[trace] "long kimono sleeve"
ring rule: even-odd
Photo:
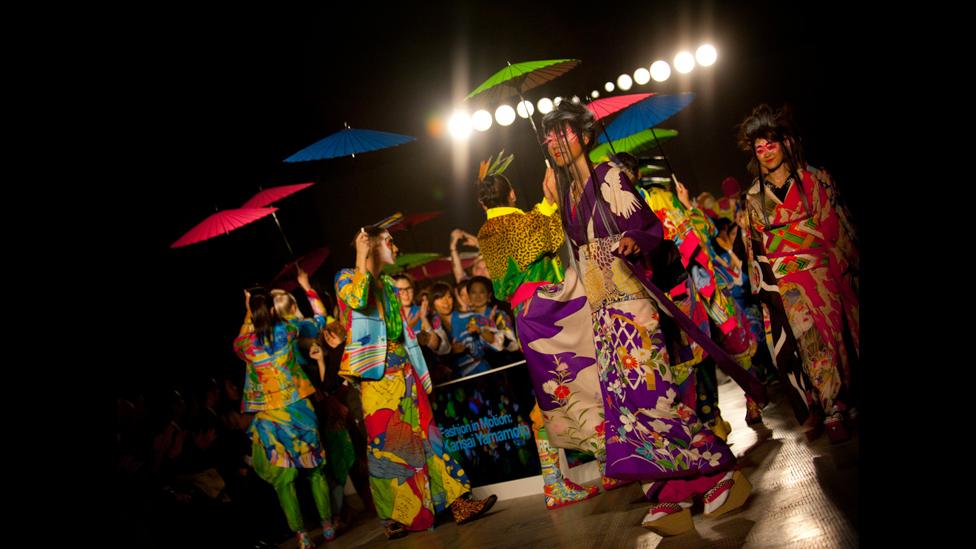
[[[363,311],[367,308],[371,275],[367,272],[363,273],[349,269],[343,269],[337,274],[336,283],[337,295],[342,302],[353,310]]]
[[[852,287],[858,288],[859,258],[856,231],[849,211],[840,196],[832,179],[826,171],[810,168],[811,173],[824,190],[827,199],[821,213],[821,223],[831,216],[836,219],[837,232],[834,244],[835,256],[839,264],[841,272],[847,276]]]
[[[243,333],[236,337],[233,343],[235,354],[241,359],[247,361],[247,351],[251,345],[251,337],[249,333]]]
[[[660,221],[637,192],[626,174],[618,168],[612,167],[605,172],[598,194],[615,218],[617,226],[622,232],[623,236],[632,238],[638,244],[641,256],[650,257],[652,252],[658,247],[663,239],[663,227]]]
[[[702,235],[702,239],[710,239],[715,237],[718,233],[717,229],[709,216],[704,213],[700,208],[693,208],[687,211],[687,214],[693,225]]]

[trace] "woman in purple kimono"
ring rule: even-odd
[[[595,141],[593,115],[585,107],[565,101],[544,117],[543,124],[551,164],[556,166],[562,220],[591,311],[605,416],[606,476],[627,480],[640,480],[647,497],[654,503],[641,524],[663,535],[674,535],[694,528],[690,511],[693,496],[703,495],[706,516],[718,516],[742,506],[752,489],[748,481],[734,466],[736,459],[729,447],[702,424],[694,410],[682,404],[661,330],[659,308],[664,308],[693,339],[704,337],[650,281],[650,256],[662,239],[662,227],[619,166],[611,163],[589,164],[588,151]],[[729,359],[704,335],[706,351]]]

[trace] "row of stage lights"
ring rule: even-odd
[[[622,74],[617,78],[616,83],[609,81],[605,83],[604,88],[606,92],[610,93],[617,89],[624,91],[630,90],[634,83],[641,85],[646,84],[652,79],[659,83],[669,79],[672,73],[671,66],[666,61],[658,60],[651,64],[649,69],[642,67],[635,70],[632,77],[628,74]],[[487,131],[493,125],[492,114],[486,110],[479,110],[469,116],[466,111],[456,110],[448,120],[448,131],[453,138],[460,140],[467,139],[471,133],[472,129],[481,132]],[[508,126],[515,122],[516,114],[525,120],[533,114],[537,105],[540,113],[545,114],[549,112],[563,101],[562,96],[551,99],[543,96],[535,106],[529,101],[519,102],[514,109],[506,104],[496,107],[493,120],[502,126]],[[686,74],[692,71],[697,64],[706,67],[714,64],[717,58],[717,51],[713,46],[706,44],[699,47],[693,56],[689,51],[678,52],[673,61],[674,69],[681,74]],[[593,90],[590,95],[592,99],[600,98],[599,90]],[[581,100],[577,95],[568,100],[578,104]]]

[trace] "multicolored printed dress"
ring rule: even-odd
[[[345,269],[336,274],[336,288],[348,332],[339,374],[348,379],[359,382],[368,441],[367,453],[371,490],[379,519],[399,522],[409,530],[417,531],[432,528],[436,514],[448,508],[457,498],[471,490],[465,471],[444,451],[440,432],[435,424],[427,395],[432,387],[426,364],[413,331],[406,323],[394,281],[386,274],[376,281],[371,274]]]
[[[324,461],[315,412],[307,397],[316,392],[314,387],[297,361],[294,342],[299,336],[298,323],[285,321],[276,323],[273,329],[271,346],[260,341],[247,323],[233,343],[236,354],[247,363],[241,411],[257,413],[249,428],[252,439],[263,449],[270,464],[285,468],[314,468]],[[321,330],[325,324],[324,308],[313,289],[306,292],[317,314],[311,322]]]
[[[299,468],[308,470],[312,494],[324,528],[329,528],[332,517],[328,483],[324,474],[325,454],[322,448],[316,413],[308,397],[316,391],[296,359],[295,342],[299,334],[298,322],[278,321],[273,325],[270,341],[259,339],[248,316],[234,344],[235,353],[247,363],[242,411],[257,412],[249,428],[252,445],[253,466],[256,474],[274,487],[289,526],[298,536],[304,547],[308,537],[294,484]],[[311,323],[320,331],[326,323],[324,306],[314,291],[310,289],[305,291],[316,315]]]
[[[802,362],[802,372],[791,371],[791,385],[800,390],[807,405],[818,404],[828,417],[840,414],[851,404],[851,364],[859,354],[859,301],[855,292],[858,257],[852,223],[847,212],[839,203],[833,183],[826,173],[809,166],[799,171],[800,185],[791,178],[784,200],[780,200],[767,184],[762,194],[759,181],[755,180],[747,195],[747,209],[750,222],[749,270],[751,287],[763,297],[764,314],[772,326],[768,343],[778,367],[786,362],[782,349],[785,344],[794,342]],[[783,326],[780,310],[784,312],[789,326]]]

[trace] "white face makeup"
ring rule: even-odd
[[[384,232],[376,238],[377,243],[374,246],[374,256],[380,265],[393,264],[398,253],[398,249],[394,243],[391,235],[387,232]]]

